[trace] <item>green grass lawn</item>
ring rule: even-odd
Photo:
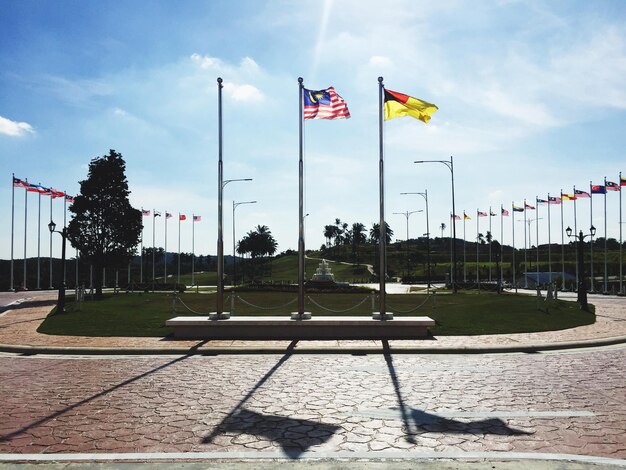
[[[423,303],[426,298],[423,294],[387,295],[387,309],[397,316],[429,316],[437,321],[437,325],[430,330],[435,335],[472,335],[545,331],[565,329],[593,323],[596,315],[580,311],[576,303],[567,301],[551,301],[547,312],[543,301],[538,311],[535,297],[525,295],[485,293],[461,293],[453,295],[437,295],[435,310],[431,301],[411,313],[404,313]],[[194,315],[178,303],[173,313],[171,294],[161,293],[107,294],[101,301],[84,301],[79,312],[75,303],[68,301],[66,314],[49,316],[38,329],[39,333],[59,335],[111,336],[145,336],[164,337],[173,332],[165,326],[165,320],[180,315]],[[296,294],[284,292],[244,292],[236,294],[248,303],[264,307],[278,307],[273,309],[261,310],[248,306],[238,299],[235,304],[233,316],[252,315],[263,315],[286,316],[296,308]],[[359,307],[348,312],[330,313],[307,300],[307,309],[315,316],[334,315],[359,316],[370,316],[372,311],[370,295],[361,293],[349,294],[324,293],[307,295],[321,306],[334,310],[345,310],[361,302]],[[215,294],[184,293],[179,297],[189,308],[204,315],[215,309]],[[230,299],[226,294],[225,310],[230,311]]]

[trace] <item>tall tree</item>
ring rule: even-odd
[[[355,258],[356,263],[359,264],[360,245],[366,242],[366,235],[364,223],[356,222],[352,224],[352,244],[353,254]]]
[[[370,241],[376,244],[379,244],[380,227],[379,223],[373,223],[370,232]],[[393,235],[393,231],[390,227],[386,221],[385,223],[386,244],[391,243],[391,239]]]
[[[69,208],[74,215],[67,228],[68,238],[73,246],[79,250],[81,256],[94,267],[94,281],[97,299],[102,296],[102,272],[105,267],[121,268],[126,266],[133,256],[140,239],[142,227],[142,218],[141,211],[132,207],[128,198],[130,193],[125,173],[125,163],[121,154],[111,150],[109,154],[94,159],[90,162],[87,179],[80,182],[80,193]]]

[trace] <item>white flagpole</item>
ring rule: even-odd
[[[49,253],[50,253],[49,262],[49,270],[50,268],[49,277],[49,289],[53,290],[52,267],[52,232],[49,233],[50,248]],[[52,193],[50,193],[50,219],[52,222]]]
[[[527,258],[528,247],[527,242],[528,238],[526,235],[526,199],[524,199],[524,289],[528,289],[528,262]]]
[[[37,258],[37,280],[36,289],[39,290],[40,288],[40,259],[41,237],[41,232],[40,228],[41,224],[41,193],[38,193],[38,225]]]
[[[25,202],[24,233],[24,239],[23,274],[23,288],[26,289],[27,287],[26,280],[27,282],[27,258],[26,260],[27,252],[27,212],[28,192],[25,187]]]
[[[66,228],[67,218],[67,202],[66,197],[67,195],[65,191],[63,191],[64,210],[63,221],[63,225],[64,229]],[[64,274],[63,281],[63,285],[67,286],[66,271],[65,266],[62,267],[63,276]],[[66,262],[62,259],[62,263]],[[65,243],[65,240],[62,242]]]
[[[479,286],[480,286],[479,275],[479,217],[478,215],[479,209],[477,209],[476,218],[477,233],[476,240],[476,281],[478,285]]]
[[[577,227],[577,205],[576,207],[577,201],[576,188],[577,187],[573,186],[574,196],[574,235],[578,234]],[[579,282],[578,259],[578,250],[576,250],[576,285],[577,287]]]
[[[11,222],[11,249],[10,278],[10,291],[13,292],[15,291],[14,284],[14,239],[15,203],[14,205],[15,197],[15,177],[13,172],[12,177],[12,199]]]
[[[619,175],[619,238],[619,293],[622,294],[624,293],[623,283],[624,279],[624,258],[622,253],[623,249],[622,244],[622,199],[622,173],[620,170]],[[10,247],[13,248],[13,246]]]
[[[166,210],[165,212],[164,233],[164,283],[167,283],[167,226],[168,214]]]
[[[466,259],[466,215],[464,210],[463,212],[464,216],[463,217],[463,235],[464,239],[463,246],[463,253],[464,275],[464,283],[468,282],[466,276],[467,272]]]
[[[540,259],[539,246],[539,212],[538,214],[539,208],[539,203],[538,196],[536,196],[536,241],[537,245],[536,252],[536,282],[538,286],[539,284],[539,275],[540,271],[539,266]]]
[[[551,284],[552,279],[551,256],[551,207],[552,203],[551,202],[550,195],[548,192],[548,202],[547,206],[548,216],[548,271],[549,271],[548,275],[549,283]]]
[[[606,185],[606,175],[604,178],[604,290],[603,294],[608,294],[609,290],[608,289],[608,283],[609,279],[607,271],[608,265],[608,261],[606,249],[606,239],[607,235],[606,230],[606,192],[607,194]]]
[[[503,206],[501,203],[501,212],[500,216],[501,220],[501,224],[500,245],[500,264],[501,262],[500,278],[501,286],[503,283],[503,260],[504,262],[503,255],[503,247],[504,243],[503,234]]]
[[[593,247],[593,235],[591,235],[590,238],[590,292],[595,292],[594,281],[594,270]],[[590,180],[590,227],[593,226],[593,200],[592,183]]]
[[[178,258],[177,279],[177,284],[181,283],[180,282],[180,274],[181,254],[180,242],[181,240],[181,224],[180,226],[181,219],[181,215],[179,212],[178,229]]]
[[[142,215],[142,226],[141,230],[140,249],[140,283],[143,283],[143,241],[144,229],[143,216],[144,218],[143,211],[144,211],[143,207],[141,207]]]
[[[195,285],[194,280],[195,280],[194,275],[194,269],[195,247],[195,216],[196,215],[192,214],[192,253],[191,268],[192,272],[191,285],[193,286]]]
[[[515,225],[514,226],[515,218],[515,212],[513,202],[512,204],[512,211],[511,215],[512,225],[512,273],[513,285],[515,289],[516,293],[517,293],[516,275],[515,262],[515,233],[514,229]]]
[[[560,192],[561,196],[560,212],[561,218],[561,253],[562,275],[562,279],[561,290],[564,291],[565,289],[565,271],[564,258],[565,254],[564,241],[564,229],[563,206],[563,192],[561,188]]]
[[[489,244],[489,265],[488,278],[490,283],[492,280],[492,269],[491,265],[492,261],[492,245],[490,241]],[[493,207],[489,206],[489,233],[491,238],[493,237],[492,230],[492,208]]]
[[[156,215],[156,211],[153,207],[153,236],[152,257],[152,292],[154,292],[155,288],[155,253],[156,249],[155,244],[155,233]]]

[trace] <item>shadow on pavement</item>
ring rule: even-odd
[[[278,415],[266,415],[245,409],[244,405],[251,399],[255,392],[267,382],[271,377],[292,355],[298,341],[294,340],[290,344],[287,351],[273,367],[265,374],[233,409],[215,428],[211,434],[202,439],[203,444],[211,443],[220,434],[236,432],[266,438],[278,444],[289,458],[296,459],[310,447],[325,442],[333,436],[340,428],[336,426],[303,419],[295,419]]]
[[[449,434],[461,434],[474,433],[505,435],[527,435],[532,433],[511,428],[502,420],[498,418],[465,422],[447,418],[407,406],[403,398],[400,384],[393,361],[388,341],[383,339],[383,352],[396,395],[399,409],[404,426],[406,441],[413,444],[417,443],[415,436],[423,433],[434,432]]]

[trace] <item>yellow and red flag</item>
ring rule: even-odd
[[[437,106],[419,99],[397,92],[385,89],[384,94],[384,119],[388,120],[399,117],[410,116],[420,120],[426,123],[431,119],[432,114],[438,110]]]

